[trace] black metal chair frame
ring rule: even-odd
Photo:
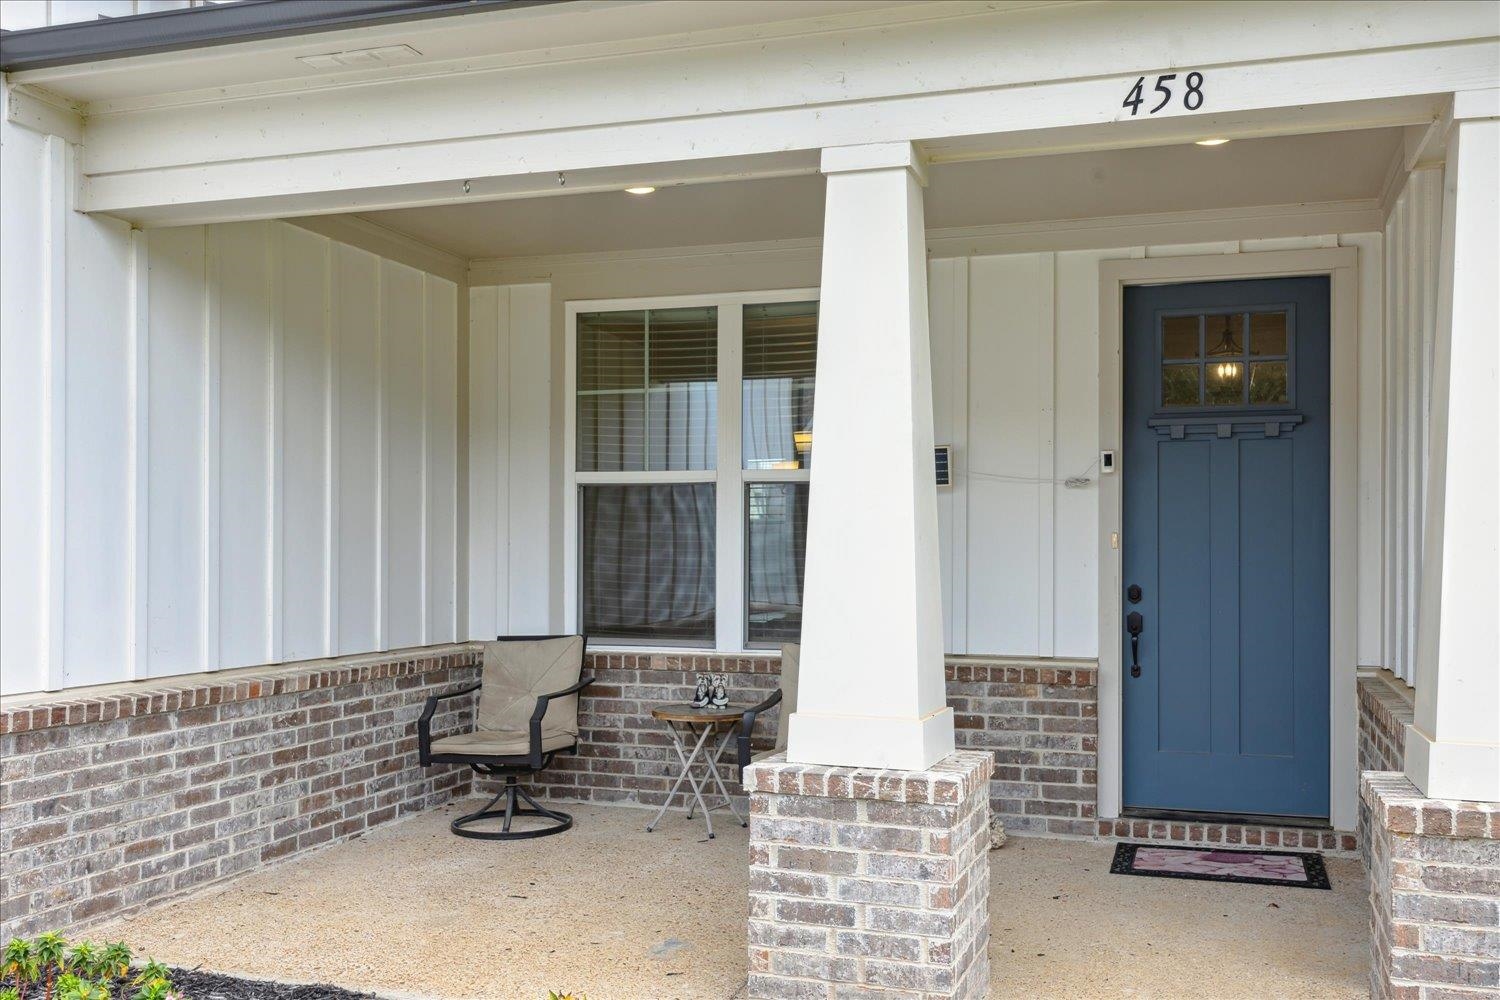
[[[470,838],[493,840],[521,840],[563,833],[572,826],[572,815],[540,805],[518,782],[519,777],[540,772],[548,766],[558,752],[577,754],[577,738],[571,745],[544,751],[542,747],[542,723],[552,699],[578,694],[594,682],[594,677],[583,675],[580,668],[580,681],[565,689],[538,696],[536,705],[529,721],[529,753],[522,755],[498,755],[431,752],[431,722],[440,701],[473,693],[481,689],[482,680],[447,693],[428,697],[418,723],[419,762],[424,767],[439,764],[465,764],[482,777],[505,777],[505,785],[481,810],[457,818],[449,824],[454,835]],[[548,821],[546,825],[535,829],[512,831],[512,819],[517,816],[533,816]],[[576,634],[552,635],[499,636],[496,641],[533,641],[573,638]],[[492,818],[504,818],[500,831],[468,829],[472,824]],[[494,808],[503,796],[505,803],[503,810]],[[582,635],[585,658],[588,638]],[[525,801],[531,808],[518,805],[518,799]]]
[[[752,731],[758,715],[768,711],[782,701],[782,690],[778,688],[762,702],[745,711],[743,714],[737,739],[738,776],[743,786],[743,770],[751,763],[752,757],[751,745]],[[780,724],[785,725],[787,720],[783,719]]]

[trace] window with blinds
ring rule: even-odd
[[[657,642],[687,642],[712,646],[715,638],[716,550],[715,486],[710,483],[681,484],[588,484],[581,487],[582,597],[582,630],[592,638],[615,638]]]
[[[706,304],[589,311],[574,316],[575,456],[570,493],[576,500],[578,622],[592,638],[649,644],[734,648],[774,646],[800,637],[812,436],[818,313],[816,300],[778,302],[728,295]],[[725,429],[725,455],[719,455],[720,380],[730,396],[737,381],[742,401],[725,412],[741,425]],[[741,607],[716,608],[720,576],[741,581],[745,595]],[[721,320],[739,319],[724,326],[743,338],[724,352],[725,371],[719,369]]]
[[[746,470],[810,468],[812,434],[814,377],[816,358],[818,302],[756,304],[743,307],[742,458]]]
[[[577,467],[579,471],[664,471],[709,470],[715,468],[717,447],[717,310],[713,306],[581,314],[577,319]]]

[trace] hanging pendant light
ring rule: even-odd
[[[1208,358],[1238,358],[1242,353],[1242,349],[1234,337],[1234,316],[1223,316],[1224,327],[1217,343],[1207,351]],[[1231,361],[1220,361],[1217,365],[1216,372],[1221,380],[1231,380],[1237,378],[1239,373],[1239,364]]]

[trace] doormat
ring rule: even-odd
[[[1235,850],[1167,845],[1150,845],[1118,842],[1110,870],[1112,874],[1314,888],[1327,890],[1331,888],[1322,855],[1314,852]]]

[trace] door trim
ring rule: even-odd
[[[1336,830],[1354,830],[1357,816],[1356,628],[1358,575],[1358,330],[1359,248],[1347,247],[1100,261],[1099,276],[1100,448],[1117,454],[1116,472],[1099,476],[1099,668],[1098,815],[1102,820],[1120,817],[1123,778],[1121,629],[1123,537],[1118,548],[1111,541],[1122,533],[1123,495],[1123,398],[1122,341],[1123,292],[1126,286],[1324,275],[1330,278],[1330,614],[1329,711],[1330,825]]]

